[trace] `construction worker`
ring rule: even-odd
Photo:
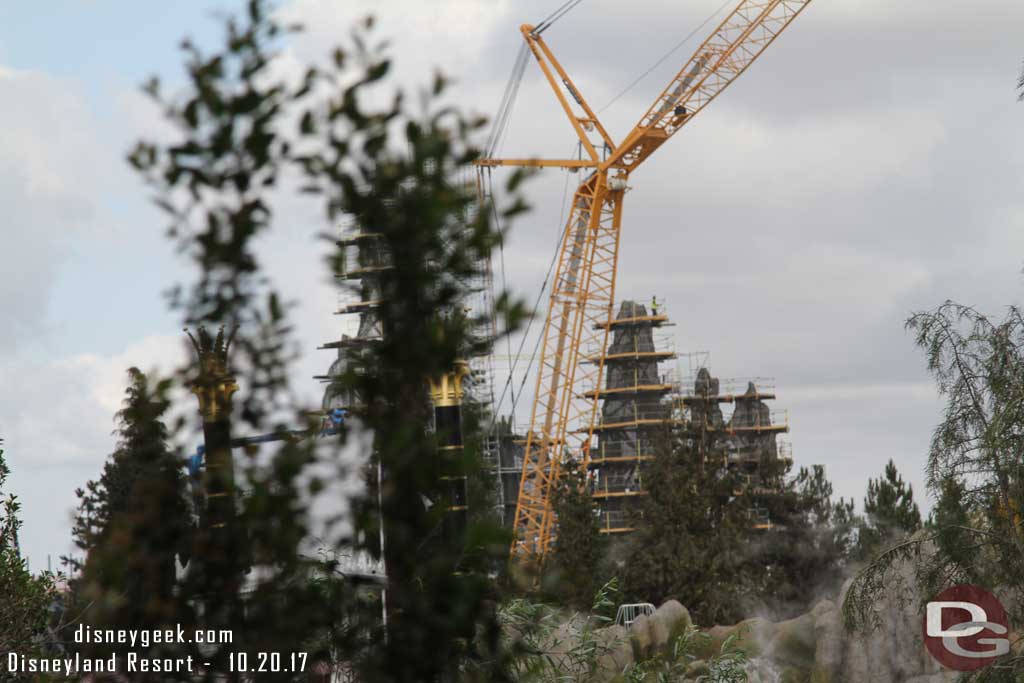
[[[331,428],[338,429],[344,425],[348,411],[342,408],[333,408],[329,414],[329,427]]]
[[[651,316],[657,316],[657,309],[658,305],[656,297],[652,295],[651,302]]]

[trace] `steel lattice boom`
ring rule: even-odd
[[[479,166],[521,165],[592,169],[576,190],[563,237],[545,325],[515,521],[514,559],[541,563],[555,537],[551,497],[565,459],[588,460],[604,369],[603,361],[584,363],[580,349],[606,348],[613,309],[623,201],[630,173],[747,69],[807,5],[811,0],[743,0],[704,42],[671,81],[620,145],[616,145],[540,35],[529,24],[521,27],[523,37],[569,119],[589,160],[482,159]],[[589,138],[593,132],[598,136],[597,145]]]

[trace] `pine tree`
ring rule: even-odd
[[[660,603],[674,598],[686,606],[700,623],[729,623],[743,617],[741,610],[748,587],[744,548],[749,522],[749,499],[735,495],[737,484],[733,473],[712,463],[702,463],[692,439],[664,437],[657,447],[655,457],[643,474],[647,492],[632,524],[636,528],[623,549],[621,572],[623,593],[629,601]]]
[[[1020,428],[1024,420],[1024,311],[1011,305],[1002,319],[994,319],[970,307],[948,301],[934,310],[915,314],[906,322],[927,359],[927,365],[945,402],[942,418],[934,430],[925,474],[929,491],[938,501],[925,531],[876,552],[850,585],[843,607],[846,628],[868,630],[880,623],[882,599],[903,581],[899,567],[912,564],[919,593],[929,596],[958,583],[1008,588],[999,594],[1012,624],[1024,617],[1024,604],[1017,589],[1024,583],[1024,537],[1021,512],[1024,495],[1024,471],[1020,456]],[[914,527],[918,512],[910,502],[909,487],[903,496],[898,477],[887,475],[868,491],[883,530]],[[1017,680],[1024,671],[1024,657],[1014,654],[974,674],[973,680]]]
[[[963,503],[965,491],[965,485],[953,477],[948,477],[940,483],[938,500],[929,517],[927,527],[934,532],[933,539],[939,551],[947,561],[943,568],[945,573],[963,583],[976,583],[980,585],[992,585],[991,577],[985,576],[985,562],[982,557],[976,550],[971,530],[973,527],[967,510]],[[946,586],[935,585],[940,590]]]
[[[758,607],[780,616],[788,616],[804,611],[823,593],[835,588],[849,562],[857,519],[853,511],[853,501],[832,501],[833,488],[822,466],[815,465],[810,468],[801,468],[795,476],[788,476],[788,467],[778,466],[771,479],[775,493],[763,497],[761,503],[769,512],[773,525],[771,529],[751,537],[751,571],[757,584]]]
[[[55,604],[56,595],[52,578],[48,575],[34,575],[29,571],[25,559],[20,556],[18,537],[21,522],[18,516],[20,504],[13,494],[4,494],[4,488],[10,472],[3,457],[4,450],[0,449],[0,545],[0,650],[5,653],[18,653],[30,656],[43,654],[45,647],[50,608]],[[19,675],[0,673],[0,681],[10,681],[19,680]]]
[[[560,601],[577,609],[585,610],[591,607],[596,593],[607,582],[606,569],[606,555],[608,548],[608,537],[600,533],[600,526],[593,501],[586,483],[586,478],[575,463],[568,464],[553,498],[552,505],[557,521],[558,533],[552,553],[545,568],[545,587]]]
[[[166,445],[167,429],[162,419],[169,405],[163,394],[167,385],[150,387],[144,374],[131,367],[124,405],[118,416],[118,446],[106,463],[101,477],[78,491],[80,503],[73,530],[75,544],[85,555],[75,587],[82,604],[93,604],[83,618],[92,623],[115,623],[121,627],[152,627],[173,622],[182,617],[174,596],[177,577],[177,561],[187,562],[191,537],[191,512],[188,506],[182,467]]]
[[[867,494],[864,500],[865,522],[859,533],[857,553],[858,557],[866,559],[886,545],[902,537],[913,533],[921,528],[922,521],[919,509],[913,497],[912,487],[904,482],[898,472],[894,462],[890,459],[881,478],[869,480]]]

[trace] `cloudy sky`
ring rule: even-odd
[[[903,323],[909,314],[951,298],[995,313],[1020,300],[1024,254],[1024,104],[1016,103],[1014,87],[1023,56],[1024,5],[1006,0],[938,4],[932,0],[817,0],[747,74],[634,174],[626,205],[619,276],[620,296],[666,301],[677,351],[708,351],[716,376],[774,376],[781,408],[788,408],[796,461],[825,464],[839,495],[862,497],[866,483],[891,457],[922,494],[922,466],[940,403]],[[159,3],[118,0],[53,0],[0,5],[0,308],[7,333],[0,335],[0,427],[13,473],[8,486],[24,504],[23,544],[36,568],[67,551],[74,489],[97,474],[113,445],[111,433],[128,366],[171,368],[182,356],[180,322],[167,308],[161,292],[189,274],[163,236],[163,222],[123,160],[134,139],[159,132],[160,116],[138,92],[138,83],[157,73],[172,87],[182,81],[177,41],[186,34],[209,46],[219,37],[220,16],[242,2]],[[393,38],[397,82],[415,88],[437,67],[457,80],[451,99],[474,113],[495,111],[519,43],[518,25],[537,22],[561,4],[561,0],[294,1],[279,9],[308,28],[287,47],[286,60],[320,60],[360,15],[375,13],[382,34]],[[599,110],[721,7],[721,0],[586,0],[544,35],[585,95]],[[319,266],[323,248],[313,236],[325,227],[316,208],[290,201],[263,250],[280,287],[297,302],[296,321],[305,352],[295,382],[315,404],[320,387],[310,379],[331,361],[316,345],[339,335],[343,324],[331,314],[339,298]],[[535,178],[526,189],[535,211],[515,224],[506,249],[504,281],[532,302],[552,255],[567,178],[554,169]],[[565,156],[575,138],[533,63],[528,68],[502,151],[509,156]],[[620,140],[698,43],[692,40],[601,113],[607,128]]]

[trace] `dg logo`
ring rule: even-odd
[[[924,642],[927,649],[938,662],[948,668],[960,671],[971,671],[987,666],[1010,651],[1009,628],[1008,618],[1005,610],[997,598],[983,588],[972,585],[958,585],[945,590],[927,604],[923,622]]]

